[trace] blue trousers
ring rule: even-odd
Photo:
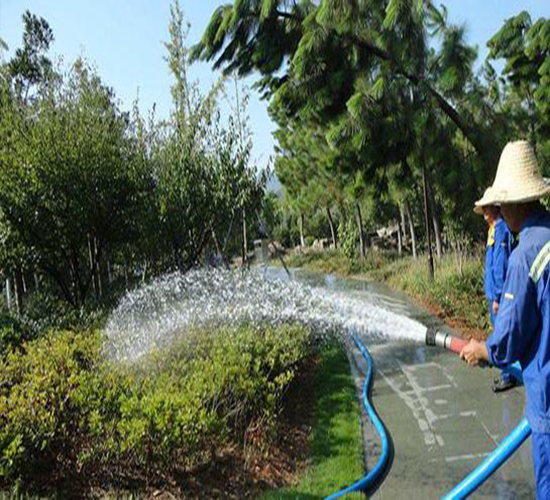
[[[536,500],[546,500],[550,499],[550,434],[546,433],[539,433],[533,432],[532,435],[533,461],[536,486]]]

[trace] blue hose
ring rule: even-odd
[[[383,424],[377,415],[368,398],[369,389],[371,384],[373,371],[372,360],[368,351],[355,334],[353,336],[354,342],[362,354],[367,364],[367,370],[363,387],[363,403],[368,415],[380,436],[382,450],[379,458],[374,468],[367,473],[364,477],[351,485],[327,497],[327,500],[335,499],[352,492],[365,491],[373,486],[381,476],[387,467],[389,459],[389,441]]]
[[[531,429],[526,419],[524,417],[518,425],[482,463],[478,466],[461,482],[442,498],[446,500],[464,499],[476,490],[512,455],[531,434]],[[507,373],[514,377],[518,382],[523,383],[523,378],[521,365],[517,362],[501,370],[503,373]]]
[[[531,429],[526,419],[524,417],[518,425],[500,444],[490,455],[459,484],[443,497],[443,500],[452,500],[465,498],[477,489],[482,484],[512,455],[531,434]]]

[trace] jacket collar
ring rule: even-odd
[[[541,218],[548,214],[546,210],[541,208],[536,210],[527,217],[523,222],[520,230],[520,234],[529,228],[535,226]]]

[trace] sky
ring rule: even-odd
[[[22,29],[21,16],[25,10],[45,18],[52,28],[55,39],[51,52],[54,57],[62,57],[67,64],[82,55],[95,65],[102,80],[116,91],[123,110],[129,110],[138,93],[141,111],[145,114],[156,104],[157,117],[168,117],[171,105],[170,86],[172,81],[165,59],[166,51],[163,42],[168,40],[168,29],[171,0],[0,0],[0,36],[9,46],[8,58],[21,43]],[[478,47],[480,61],[487,56],[486,41],[502,27],[504,20],[524,10],[528,11],[533,19],[550,16],[550,0],[441,0],[448,8],[450,22],[467,25],[467,39]],[[274,141],[272,134],[275,128],[267,113],[267,103],[252,91],[248,110],[254,145],[253,156],[259,167],[264,167],[273,153]],[[192,24],[187,42],[193,44],[199,41],[215,8],[231,0],[179,0],[186,19]],[[205,62],[192,66],[191,79],[198,80],[203,93],[208,90],[218,77]],[[252,75],[243,83],[250,87],[256,78]],[[222,113],[230,113],[230,105],[223,105]]]

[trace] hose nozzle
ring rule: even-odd
[[[431,346],[436,346],[444,348],[452,351],[456,353],[460,353],[463,347],[468,344],[469,341],[464,339],[459,338],[447,333],[440,331],[434,328],[428,328],[426,335],[426,345]]]

